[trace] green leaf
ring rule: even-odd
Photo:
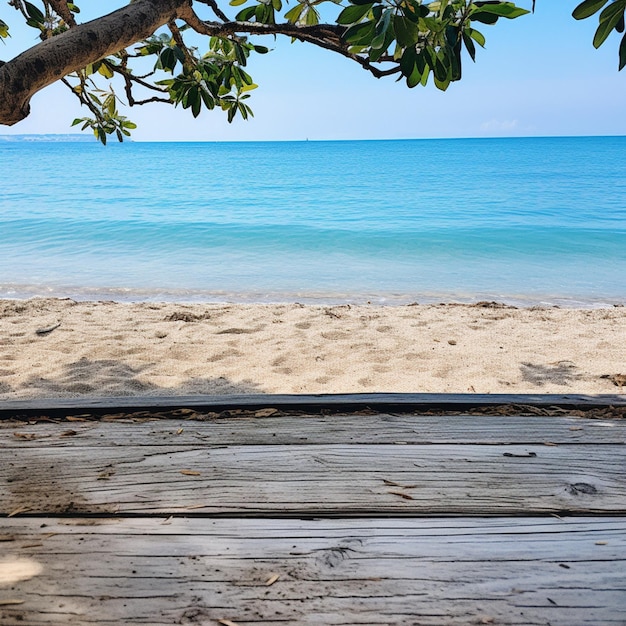
[[[384,11],[380,19],[376,25],[376,35],[372,40],[370,46],[376,50],[386,50],[389,44],[386,36],[391,24],[392,11],[388,9]]]
[[[601,9],[609,0],[585,0],[575,8],[572,14],[573,17],[578,20],[586,19]]]
[[[197,118],[200,114],[202,102],[200,94],[197,88],[191,88],[196,90],[190,95],[190,97],[192,114],[194,118]]]
[[[481,12],[479,13],[473,13],[471,16],[471,21],[477,21],[488,25],[492,25],[496,23],[499,18],[499,16],[489,13]]]
[[[618,3],[614,3],[605,8],[600,15],[600,24],[594,36],[593,42],[594,48],[599,48],[604,42],[623,16],[625,8]]]
[[[400,67],[402,74],[406,77],[408,77],[412,74],[416,64],[417,53],[414,47],[407,47],[404,51],[400,60]]]
[[[445,32],[446,43],[450,46],[455,46],[459,39],[459,30],[457,26],[451,25],[446,27]]]
[[[626,34],[621,40],[619,48],[619,72],[626,66]]]
[[[97,70],[99,74],[109,79],[114,77],[114,73],[109,67],[106,63],[101,63]]]
[[[200,94],[204,103],[206,108],[210,110],[212,110],[213,109],[215,105],[215,101],[211,94],[206,90],[201,88],[200,93]]]
[[[309,5],[305,18],[305,24],[308,26],[316,26],[319,22],[319,14],[316,9]]]
[[[106,145],[107,139],[105,130],[101,127],[97,127],[94,131],[96,135],[97,138],[101,141],[103,145]]]
[[[512,2],[501,2],[494,0],[488,0],[481,2],[475,2],[474,5],[478,8],[478,12],[483,13],[487,13],[508,19],[514,19],[523,15],[530,13],[530,11],[517,6]],[[470,19],[474,19],[472,12],[470,10]]]
[[[256,6],[251,6],[245,8],[236,15],[235,18],[238,21],[249,21],[255,14]]]
[[[382,45],[376,48],[372,47],[370,51],[369,57],[371,61],[375,62],[386,53],[389,47],[394,40],[394,34],[392,29],[388,29],[384,34],[384,39]]]
[[[43,24],[45,19],[44,15],[41,10],[29,2],[25,2],[24,4],[27,15],[31,18],[34,22]]]
[[[116,112],[115,109],[115,98],[113,94],[109,94],[104,101],[103,105],[103,109],[105,109],[109,116],[114,117]]]
[[[178,61],[182,64],[184,63],[185,59],[185,55],[182,49],[175,45],[172,49]]]
[[[446,91],[449,86],[451,81],[449,77],[447,77],[441,80],[439,79],[435,76],[434,79],[435,84],[438,89],[442,91]]]
[[[40,30],[45,30],[43,23],[38,21],[31,18],[26,19],[26,24],[31,27],[36,28]]]
[[[414,66],[412,70],[406,81],[409,88],[413,88],[419,84],[420,84],[422,77],[417,66]]]
[[[419,36],[419,29],[418,24],[407,18],[396,15],[393,21],[394,30],[397,42],[400,46],[405,47],[411,46],[417,43]]]
[[[337,24],[348,25],[359,22],[371,9],[374,3],[368,3],[368,4],[348,6],[340,13],[336,20]]]
[[[475,61],[476,53],[476,49],[471,37],[467,32],[463,32],[462,37],[463,37],[463,41],[468,52],[472,60]]]
[[[237,60],[237,61],[241,66],[245,66],[247,62],[247,60],[245,52],[243,47],[237,43],[235,45],[235,56]]]
[[[466,28],[466,32],[469,34],[472,39],[482,47],[484,47],[486,42],[484,35],[478,31],[474,29],[470,28]]]
[[[239,6],[244,4],[248,1],[246,0],[231,0],[229,3],[230,6]]]
[[[159,55],[157,60],[156,67],[158,69],[162,69],[171,73],[173,73],[175,67],[177,62],[176,54],[172,48],[167,47],[162,50]]]
[[[433,71],[435,79],[441,82],[445,81],[449,77],[450,73],[450,69],[449,64],[444,62],[439,56],[437,56]]]
[[[4,21],[0,20],[0,38],[5,38],[10,36],[9,33],[9,28],[7,24]]]
[[[375,36],[372,40],[370,45],[373,50],[382,50],[385,40],[385,36],[386,34],[383,30],[383,32]],[[376,58],[371,60],[377,60]]]
[[[375,34],[375,23],[372,21],[368,21],[360,23],[349,28],[344,35],[344,39],[349,43],[355,45],[366,45],[370,43]]]
[[[285,17],[289,23],[297,23],[305,7],[305,5],[299,3],[291,9],[286,13],[285,12]],[[239,16],[236,17],[239,19]]]
[[[403,4],[401,5],[401,9],[404,16],[416,22],[421,18],[427,17],[430,11],[426,5],[416,2],[416,0],[404,0]]]

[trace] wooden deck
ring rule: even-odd
[[[178,624],[217,625],[424,625],[499,624],[568,626],[626,623],[626,397],[562,401],[526,396],[505,404],[462,401],[446,406],[444,399],[376,397],[378,403],[349,397],[294,403],[292,398],[265,397],[263,401],[224,405],[224,400],[143,402],[141,407],[112,402],[28,404],[4,403],[0,408],[0,624],[4,626],[144,624],[154,626]]]

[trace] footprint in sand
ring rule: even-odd
[[[328,332],[322,332],[321,335],[323,338],[331,340],[337,340],[348,339],[351,334],[339,331],[330,331]]]

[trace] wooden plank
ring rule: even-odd
[[[142,417],[135,421],[123,420],[53,423],[39,422],[33,423],[9,420],[0,421],[0,448],[63,447],[70,445],[77,447],[120,447],[132,442],[134,446],[164,446],[233,445],[392,444],[400,441],[409,444],[497,444],[540,445],[550,442],[559,445],[626,444],[626,420],[588,419],[577,416],[501,416],[464,414],[436,415],[383,414],[372,415],[354,414],[319,415],[237,416],[229,418],[210,418],[205,421],[179,419],[146,421]]]
[[[83,446],[72,437],[66,437],[67,446],[50,448],[44,440],[39,447],[15,447],[4,449],[0,469],[0,511],[6,514],[22,510],[32,514],[71,513],[118,513],[147,514],[192,513],[208,515],[240,514],[279,515],[372,515],[396,514],[415,515],[499,515],[553,513],[572,511],[580,513],[626,513],[626,446],[622,444],[528,445],[393,444],[375,445],[314,444],[302,445],[208,445],[202,442],[184,445],[136,445],[132,442],[116,447]]]
[[[613,406],[626,406],[626,394],[608,394],[591,396],[578,394],[555,395],[547,394],[436,394],[364,393],[360,394],[275,394],[257,394],[206,396],[201,395],[187,396],[148,396],[91,398],[82,396],[74,398],[17,400],[0,402],[0,417],[37,414],[43,411],[53,415],[70,412],[138,410],[192,407],[205,410],[220,411],[236,408],[258,409],[268,407],[305,410],[329,408],[355,409],[370,407],[383,411],[396,408],[411,409],[466,409],[474,407],[519,404],[544,407],[555,406],[574,409]]]
[[[175,624],[216,624],[226,619],[242,626],[263,624],[346,625],[438,625],[497,624],[571,626],[626,623],[626,518],[518,519],[335,520],[161,519],[98,519],[1,519],[0,528],[4,558],[0,560],[0,622],[5,626],[140,624],[160,626]]]

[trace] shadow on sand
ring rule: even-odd
[[[21,385],[13,388],[7,384],[0,382],[0,393],[8,400],[13,393],[21,396],[27,391],[29,398],[50,398],[83,396],[90,397],[116,397],[192,395],[198,394],[215,395],[238,394],[260,394],[264,391],[253,383],[235,383],[224,377],[212,378],[195,377],[186,379],[174,386],[160,386],[144,380],[143,374],[150,364],[139,367],[134,367],[122,361],[113,359],[99,360],[82,359],[65,365],[61,375],[53,378],[32,376]]]

